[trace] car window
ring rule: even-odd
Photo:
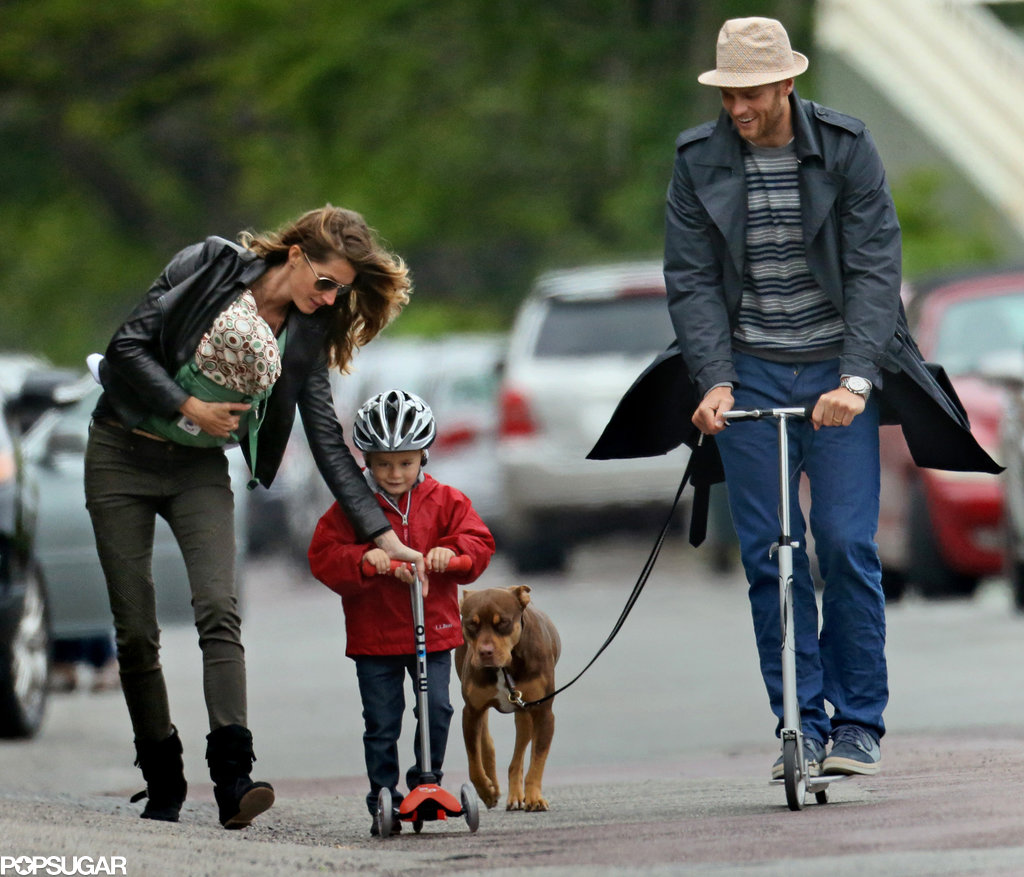
[[[534,353],[539,357],[569,357],[607,354],[638,355],[655,353],[667,347],[674,335],[664,296],[639,295],[612,299],[582,300],[549,298]]]
[[[938,332],[934,358],[951,374],[962,374],[975,371],[985,357],[995,353],[1024,351],[1024,290],[1018,293],[962,300],[947,307],[941,319]]]

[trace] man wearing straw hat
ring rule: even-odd
[[[810,773],[876,774],[881,765],[882,714],[888,700],[883,589],[875,537],[879,505],[878,403],[871,390],[881,384],[880,359],[898,319],[901,276],[900,230],[880,158],[863,122],[797,97],[793,79],[808,68],[808,58],[792,49],[783,25],[766,17],[727,20],[718,34],[716,68],[697,77],[700,83],[720,89],[723,108],[718,120],[684,132],[677,140],[677,159],[668,195],[665,270],[671,316],[686,366],[697,387],[699,402],[691,420],[703,434],[716,436],[746,572],[763,679],[781,728],[782,711],[778,571],[766,548],[778,538],[778,488],[773,423],[755,421],[728,429],[721,415],[732,407],[755,408],[814,405],[810,423],[793,423],[790,441],[793,473],[794,539],[804,545],[804,522],[796,504],[796,486],[801,470],[809,476],[812,500],[811,524],[824,585],[821,634],[807,552],[794,551],[794,592],[799,700]],[[772,777],[782,776],[782,756],[772,767]]]
[[[776,428],[767,419],[726,428],[722,414],[731,408],[813,407],[811,421],[790,423],[793,575],[798,694],[809,772],[875,774],[881,767],[882,714],[888,700],[884,603],[876,544],[880,482],[878,424],[899,424],[916,465],[951,471],[997,473],[1003,470],[973,437],[962,405],[941,366],[924,362],[907,326],[900,300],[901,236],[881,161],[863,122],[797,97],[793,85],[809,62],[792,48],[782,24],[769,18],[727,20],[719,34],[716,68],[699,76],[699,82],[720,88],[724,108],[718,119],[680,134],[667,202],[665,277],[676,341],[647,367],[625,393],[588,459],[617,459],[659,455],[685,443],[693,449],[691,543],[702,541],[709,486],[725,477],[748,582],[758,651],[772,709],[782,723],[781,646],[777,569],[766,548],[778,538]],[[811,527],[824,584],[821,633],[796,484],[802,471],[811,485]],[[783,775],[780,757],[771,775]]]

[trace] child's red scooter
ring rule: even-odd
[[[420,581],[412,565],[399,561],[391,561],[392,572],[401,566],[414,571],[414,580],[410,587],[416,647],[416,680],[421,760],[425,769],[421,770],[420,782],[403,800],[396,812],[393,808],[392,795],[388,788],[381,788],[378,797],[378,828],[381,839],[390,836],[394,818],[412,823],[415,833],[420,833],[424,822],[464,816],[471,832],[476,832],[479,822],[479,808],[477,795],[471,784],[462,784],[460,791],[461,802],[437,784],[431,760],[425,629],[422,590]],[[449,564],[447,572],[467,572],[471,567],[471,558],[457,555]],[[364,562],[362,569],[366,576],[378,574],[373,566]]]

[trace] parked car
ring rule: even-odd
[[[984,376],[1005,391],[1006,407],[1000,426],[999,458],[1006,468],[1002,475],[1004,504],[1005,570],[1016,610],[1024,613],[1024,346],[1014,351],[1002,351],[985,357],[980,370]]]
[[[427,470],[436,478],[465,492],[482,518],[497,532],[501,528],[503,497],[495,466],[495,450],[497,439],[497,387],[505,343],[504,336],[496,334],[455,334],[438,339],[402,338],[379,338],[358,353],[349,374],[331,373],[332,391],[338,416],[349,439],[356,409],[370,396],[397,387],[421,395],[431,407],[437,423],[437,433]],[[301,426],[298,422],[277,478],[265,497],[261,488],[253,498],[261,509],[271,502],[270,519],[279,521],[286,548],[299,565],[305,566],[308,545],[318,519],[334,500],[314,463]],[[362,454],[350,444],[358,461]]]
[[[531,572],[564,567],[570,548],[591,534],[657,520],[667,512],[685,466],[687,450],[683,447],[665,456],[630,460],[589,461],[585,459],[626,389],[657,352],[667,347],[674,335],[668,312],[661,263],[653,261],[578,268],[542,274],[519,310],[510,335],[500,397],[498,468],[505,499],[505,540],[501,543],[518,571]]]
[[[907,586],[915,587],[923,596],[935,598],[972,595],[980,579],[1001,574],[1005,565],[1005,543],[1003,517],[1004,479],[990,474],[951,472],[919,468],[914,464],[898,427],[888,426],[881,430],[882,480],[878,543],[887,597],[899,597]],[[926,360],[937,362],[945,368],[967,412],[976,439],[994,457],[999,460],[999,430],[1006,404],[1004,389],[984,376],[985,360],[1002,352],[1024,350],[1024,271],[984,271],[938,281],[908,290],[905,296],[909,324]]]
[[[35,555],[34,532],[35,515],[28,492],[15,439],[8,427],[5,396],[0,392],[0,407],[5,408],[0,418],[0,737],[30,737],[41,727],[46,707],[50,649],[47,594],[40,577]]]

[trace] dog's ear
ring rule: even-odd
[[[531,589],[528,585],[511,586],[509,589],[516,597],[523,608],[525,608],[531,601],[530,595]]]

